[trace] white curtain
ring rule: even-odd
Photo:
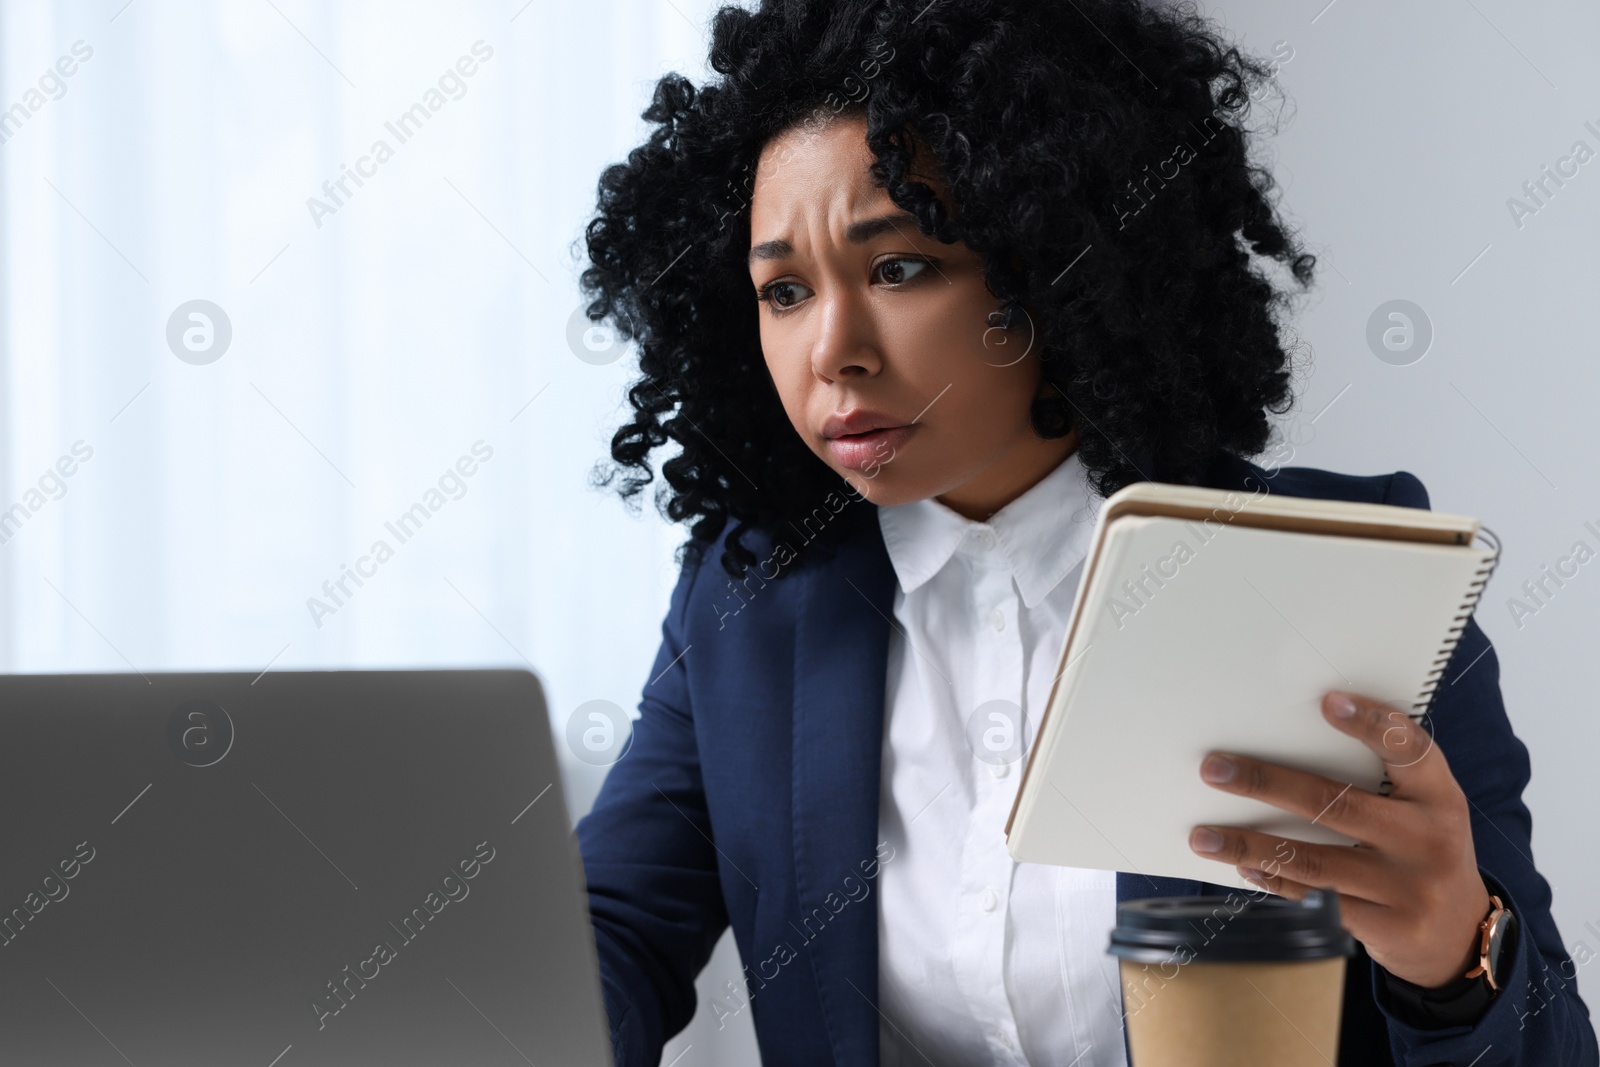
[[[600,170],[639,142],[653,80],[670,69],[704,81],[709,0],[407,4],[245,0],[212,5],[143,0],[54,5],[16,1],[0,7],[0,412],[0,669],[13,672],[521,664],[544,679],[557,727],[584,701],[607,699],[632,713],[654,657],[683,532],[585,483],[620,419],[630,359],[583,361],[568,342],[583,232]],[[663,1058],[687,1066],[755,1061],[747,1014],[720,1032],[704,1013]],[[604,770],[568,758],[567,795],[574,819],[589,806]],[[739,968],[726,940],[701,988],[716,992]]]

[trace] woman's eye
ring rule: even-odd
[[[802,297],[794,295],[793,290],[806,290],[806,287],[795,282],[781,281],[768,284],[759,291],[758,300],[768,303],[774,313],[781,313],[793,307]]]
[[[892,284],[901,284],[917,276],[930,265],[923,259],[902,257],[884,261],[878,269],[885,282]],[[913,268],[908,271],[907,265]]]

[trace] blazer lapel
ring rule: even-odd
[[[847,889],[875,877],[887,650],[896,581],[873,508],[862,502],[855,532],[837,547],[837,557],[821,566],[801,568],[792,578],[801,583],[795,643],[793,722],[793,823],[795,868],[800,915],[827,922],[825,928],[805,934],[835,1063],[877,1063],[878,1048],[878,929],[876,896],[850,901]]]

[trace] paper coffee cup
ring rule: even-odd
[[[1313,889],[1302,902],[1247,894],[1147,899],[1120,904],[1108,951],[1118,957],[1132,1067],[1233,1067],[1240,1064],[1271,1064],[1275,1067],[1323,1067],[1336,1062],[1346,963],[1355,944],[1340,924],[1337,894]]]

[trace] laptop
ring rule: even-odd
[[[287,1067],[609,1065],[612,1061],[579,857],[563,797],[544,696],[536,676],[521,670],[30,675],[0,676],[0,1064]]]

